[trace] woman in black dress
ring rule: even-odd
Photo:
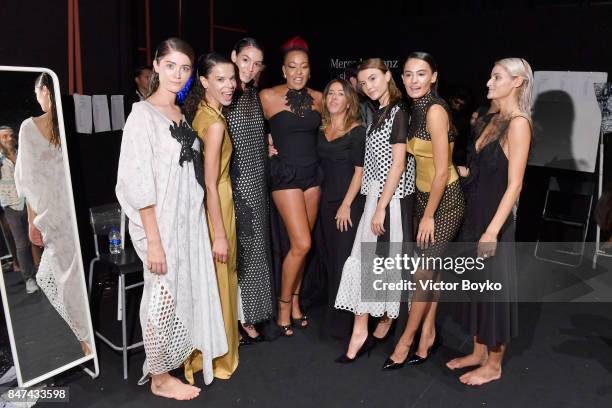
[[[254,79],[263,69],[263,49],[253,38],[243,38],[235,45],[231,54],[231,60],[236,65],[239,76],[238,87],[231,104],[227,110],[226,117],[234,150],[230,170],[232,182],[236,217],[237,247],[237,267],[239,287],[239,319],[245,333],[241,333],[241,344],[245,344],[263,339],[253,325],[271,319],[273,311],[272,297],[272,273],[269,225],[269,197],[266,170],[266,133],[263,112]]]
[[[308,321],[300,308],[300,293],[306,256],[311,248],[311,232],[317,217],[320,190],[318,177],[317,136],[321,120],[320,114],[322,94],[306,87],[310,74],[310,69],[307,44],[301,38],[297,37],[290,40],[283,46],[284,57],[282,70],[287,83],[263,90],[260,94],[264,115],[269,122],[272,141],[279,153],[270,160],[270,188],[272,192],[272,198],[289,236],[290,248],[282,263],[281,289],[278,295],[279,309],[277,323],[285,336],[293,336],[292,321],[302,328],[308,326]]]
[[[477,243],[476,255],[486,258],[485,267],[480,278],[502,283],[503,290],[491,296],[473,296],[471,302],[460,305],[460,319],[465,331],[473,336],[473,351],[469,355],[449,361],[446,365],[452,370],[472,366],[480,366],[462,375],[459,380],[466,385],[480,385],[501,378],[501,365],[509,340],[517,334],[517,323],[515,254],[513,248],[515,225],[513,213],[521,191],[531,140],[531,114],[533,76],[531,68],[525,60],[518,58],[508,58],[498,61],[494,66],[488,84],[488,98],[496,102],[499,111],[487,124],[483,123],[479,136],[471,147],[468,158],[469,168],[458,169],[466,178],[466,215],[459,237],[459,241]]]
[[[360,192],[365,150],[365,129],[361,124],[358,95],[346,80],[336,79],[330,82],[323,91],[324,104],[322,112],[322,126],[319,133],[317,149],[324,176],[321,188],[319,218],[325,245],[325,260],[328,279],[328,301],[330,306],[328,324],[330,332],[333,337],[345,339],[351,332],[353,314],[347,311],[335,309],[334,305],[345,261],[350,254],[354,242],[358,222],[363,212],[365,198]]]

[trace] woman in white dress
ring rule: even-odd
[[[129,231],[136,250],[145,265],[145,283],[140,311],[146,357],[141,384],[152,378],[151,391],[156,395],[179,400],[193,399],[199,395],[200,388],[183,383],[168,372],[181,366],[193,352],[200,351],[204,357],[203,366],[204,382],[208,384],[213,381],[212,359],[227,353],[227,345],[204,207],[203,168],[201,158],[201,144],[195,132],[185,120],[176,101],[176,96],[191,76],[194,57],[193,49],[181,39],[171,38],[159,44],[155,54],[154,69],[148,99],[134,104],[124,129],[116,188],[117,197],[129,220]]]
[[[79,266],[75,236],[73,230],[72,206],[69,199],[71,192],[68,186],[68,180],[64,165],[52,78],[46,73],[42,73],[35,82],[35,92],[37,100],[44,114],[38,117],[29,118],[22,123],[19,133],[19,148],[16,161],[14,177],[18,195],[26,199],[30,241],[35,245],[44,249],[36,277],[37,283],[52,305],[66,322],[80,342],[83,351],[86,355],[91,353],[88,322],[88,307],[83,284],[84,277]]]
[[[368,262],[373,261],[375,257],[394,257],[410,251],[405,243],[412,242],[412,218],[413,194],[415,187],[415,173],[414,158],[406,155],[406,142],[409,119],[408,114],[401,109],[401,94],[383,60],[379,58],[363,60],[359,67],[358,80],[363,92],[371,99],[379,102],[380,106],[366,132],[366,147],[361,192],[366,198],[365,207],[357,231],[351,254],[345,262],[334,308],[350,311],[355,314],[353,329],[347,352],[336,359],[337,363],[351,363],[362,354],[371,350],[377,342],[386,338],[393,320],[399,316],[403,290],[390,290],[389,283],[398,283],[402,278],[402,271],[398,268],[389,268],[379,274],[375,269],[363,267]],[[369,315],[381,318],[374,333],[368,334],[368,323]]]

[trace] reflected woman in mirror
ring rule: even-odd
[[[11,233],[15,242],[17,260],[20,266],[20,271],[26,285],[26,292],[30,294],[40,290],[35,279],[36,268],[33,261],[32,252],[28,236],[29,227],[27,217],[27,209],[25,205],[25,199],[18,196],[14,178],[15,164],[17,157],[16,142],[12,128],[7,126],[0,126],[0,203],[4,212]]]
[[[72,206],[70,181],[65,170],[59,129],[54,86],[51,76],[43,72],[36,80],[34,90],[37,101],[44,113],[40,116],[27,119],[22,123],[19,134],[19,147],[15,168],[15,184],[20,197],[25,197],[30,241],[35,245],[44,249],[36,277],[37,283],[53,306],[73,331],[86,355],[91,353],[88,320],[88,308],[83,277],[80,266],[74,233],[75,221],[72,216]]]
[[[151,389],[154,395],[180,400],[188,400],[199,396],[200,388],[189,385],[170,375],[169,371],[179,368],[193,352],[198,351],[204,356],[203,367],[204,381],[207,385],[213,381],[212,360],[228,351],[204,205],[204,187],[201,143],[196,133],[186,121],[176,101],[177,94],[191,77],[195,53],[189,44],[178,38],[170,38],[159,45],[155,53],[154,70],[147,99],[134,104],[124,127],[117,179],[116,195],[129,220],[129,232],[136,251],[144,264],[144,285],[140,313],[146,359],[143,368],[144,377],[138,383],[143,384],[151,377]]]

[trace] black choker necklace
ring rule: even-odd
[[[285,98],[287,103],[285,105],[289,107],[291,111],[300,117],[304,117],[304,114],[308,111],[312,110],[313,98],[308,92],[306,88],[299,90],[288,88]]]

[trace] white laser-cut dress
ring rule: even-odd
[[[141,383],[145,382],[148,374],[159,374],[178,368],[195,349],[200,350],[204,357],[204,380],[207,385],[213,380],[212,359],[227,353],[227,345],[204,206],[204,190],[197,180],[193,160],[178,162],[187,147],[200,152],[200,140],[194,135],[192,146],[182,146],[170,129],[176,126],[149,103],[144,101],[134,104],[124,128],[116,190],[116,195],[129,220],[129,231],[136,251],[145,264],[145,283],[140,312],[146,356]],[[155,276],[146,269],[147,241],[138,209],[154,205],[167,265],[167,274]],[[193,132],[190,126],[183,122],[184,131]]]

